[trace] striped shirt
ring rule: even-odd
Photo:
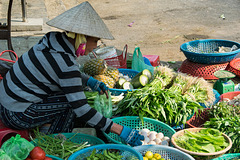
[[[86,85],[88,76],[79,71],[79,65],[76,60],[75,50],[73,45],[68,40],[64,32],[49,32],[40,40],[38,44],[34,45],[28,52],[24,53],[8,72],[0,84],[0,103],[8,110],[16,112],[23,112],[33,103],[38,103],[50,95],[59,92],[63,92],[70,104],[74,109],[76,115],[93,127],[99,128],[104,131],[109,131],[113,121],[104,117],[94,109],[90,107],[83,91],[83,85]]]

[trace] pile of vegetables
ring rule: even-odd
[[[186,75],[187,74],[176,73],[167,68],[163,66],[159,66],[154,71],[154,77],[152,81],[144,87],[137,90],[127,92],[125,96],[117,105],[118,109],[113,114],[120,114],[126,116],[139,116],[142,121],[144,121],[142,117],[146,117],[156,119],[168,124],[172,126],[178,125],[185,124],[188,119],[199,109],[204,109],[199,103],[212,103],[215,99],[211,85],[203,79]]]
[[[177,94],[168,90],[164,90],[157,88],[161,82],[161,81],[156,79],[148,85],[141,89],[130,92],[127,93],[122,101],[117,104],[118,108],[115,114],[121,114],[125,116],[139,116],[143,122],[143,117],[153,118],[161,121],[170,125],[174,125],[185,124],[188,118],[189,117],[194,114],[194,112],[199,108],[203,108],[197,102],[191,101],[181,96],[181,94]]]
[[[86,158],[86,160],[109,160],[107,159],[112,160],[122,160],[122,157],[124,156],[120,155],[120,152],[116,151],[108,150],[104,150],[100,152],[98,152],[100,151],[96,152],[96,149],[94,149],[89,157]]]
[[[212,153],[220,151],[224,149],[229,146],[229,144],[225,139],[221,132],[219,130],[215,129],[208,128],[206,129],[202,129],[198,132],[185,131],[184,135],[180,136],[175,139],[177,145],[180,147],[193,152],[204,153]]]
[[[35,146],[38,146],[43,149],[43,150],[46,154],[55,156],[66,160],[72,154],[77,151],[87,147],[91,145],[88,145],[88,142],[76,143],[72,142],[71,140],[75,135],[76,137],[77,133],[72,136],[73,137],[67,138],[62,134],[59,134],[55,136],[53,135],[47,135],[38,131],[39,130],[34,130],[35,139],[34,139],[31,137],[30,137]]]
[[[240,146],[239,148],[240,140],[240,107],[238,106],[229,105],[228,102],[222,101],[220,102],[219,102],[215,105],[209,110],[208,109],[208,113],[210,120],[204,123],[204,127],[210,128],[214,128],[219,130],[229,136],[233,142],[232,147],[229,152],[232,153],[240,153]]]

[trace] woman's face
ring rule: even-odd
[[[85,55],[88,55],[91,51],[92,53],[93,49],[97,48],[97,43],[99,39],[100,41],[100,38],[92,37],[87,36],[86,40],[87,40],[86,46]]]

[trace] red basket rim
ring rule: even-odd
[[[234,59],[231,61],[230,61],[229,65],[233,68],[237,70],[240,70],[238,69],[234,66],[234,62],[235,63],[238,61],[240,61],[240,58],[236,58]]]

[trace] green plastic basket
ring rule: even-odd
[[[163,136],[168,136],[170,139],[175,132],[176,134],[176,132],[173,128],[166,124],[160,121],[149,118],[144,117],[143,120],[144,120],[144,124],[142,126],[142,123],[139,117],[137,116],[122,116],[124,117],[120,117],[114,118],[112,120],[113,122],[121,125],[126,126],[133,129],[140,130],[146,128],[150,130],[151,131],[161,132],[165,135]],[[113,143],[120,144],[126,144],[124,140],[123,140],[117,135],[113,133],[106,134],[104,131],[103,133],[108,140],[109,141]]]
[[[228,153],[230,154],[225,154],[217,158],[211,160],[229,160],[236,159],[234,158],[240,159],[240,153]]]
[[[94,136],[88,135],[89,134],[75,133],[60,133],[63,134],[67,139],[71,139],[69,140],[75,143],[79,143],[79,144],[84,142],[88,142],[89,145],[92,146],[100,144],[106,144],[102,140]],[[53,155],[48,155],[48,157],[52,158],[54,160],[62,160],[62,159]],[[48,135],[51,136],[55,136],[59,134],[50,134],[52,135]],[[36,147],[37,145],[36,143],[32,141],[30,142],[33,143]],[[39,141],[36,139],[34,139],[34,141]]]

